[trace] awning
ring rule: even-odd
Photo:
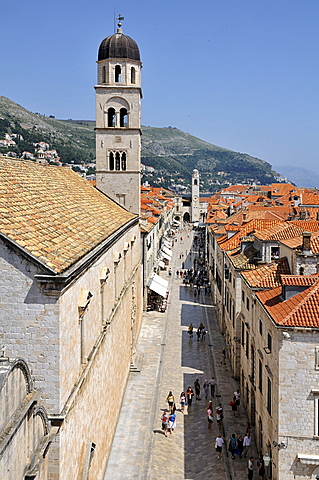
[[[160,295],[165,298],[167,294],[168,290],[167,291],[168,281],[162,278],[158,275],[154,273],[150,276],[150,277],[147,283],[147,287],[154,291]]]
[[[162,245],[162,251],[171,257],[172,255],[172,250],[171,250],[164,245]]]
[[[319,465],[319,457],[318,455],[304,454],[298,454],[298,460],[302,463],[314,465]]]
[[[158,263],[158,266],[162,268],[165,268],[165,263],[164,262],[160,260]]]
[[[171,260],[171,256],[168,255],[162,251],[161,252],[161,258],[163,258],[169,261]]]
[[[172,246],[171,242],[164,240],[163,244],[166,248],[171,249],[172,247]]]

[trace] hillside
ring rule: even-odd
[[[165,187],[174,187],[183,190],[189,187],[192,169],[197,168],[201,174],[202,191],[214,191],[227,184],[256,182],[264,184],[268,184],[275,181],[277,174],[272,170],[271,165],[264,161],[250,156],[213,145],[178,129],[171,127],[164,128],[142,127],[142,163],[155,169],[155,172],[149,172],[146,179],[152,184],[160,184]],[[6,147],[0,145],[0,153],[14,152],[20,157],[23,151],[35,152],[33,144],[41,141],[48,143],[51,149],[56,149],[62,163],[69,163],[80,164],[93,162],[95,158],[95,134],[94,130],[95,122],[91,121],[61,120],[31,112],[5,97],[0,96],[0,139],[4,138],[5,134],[20,134],[23,139],[16,142],[15,146]]]

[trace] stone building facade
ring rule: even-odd
[[[50,479],[78,478],[90,480],[102,480],[131,364],[134,359],[135,347],[141,323],[142,307],[142,280],[139,217],[128,212],[89,184],[74,172],[57,167],[40,165],[27,161],[0,159],[2,211],[0,222],[1,319],[0,338],[10,358],[23,357],[28,364],[40,395],[40,400],[47,412],[50,426],[58,428],[48,450],[47,470]],[[0,457],[0,466],[5,459]]]

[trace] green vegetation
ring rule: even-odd
[[[201,175],[201,190],[208,192],[215,191],[226,185],[238,183],[252,183],[269,184],[275,181],[277,174],[272,169],[270,164],[260,159],[244,154],[225,149],[209,143],[173,127],[162,128],[142,127],[142,163],[155,169],[155,173],[148,173],[143,180],[147,180],[151,185],[159,185],[167,188],[173,185],[183,185],[189,187],[191,180],[191,174],[193,169],[197,168]],[[56,120],[52,114],[48,117],[30,112],[14,102],[0,95],[0,139],[4,139],[4,133],[19,133],[24,140],[14,139],[18,145],[8,147],[0,147],[0,152],[5,153],[9,150],[20,156],[24,150],[34,152],[33,143],[43,141],[49,144],[51,150],[56,150],[61,158],[62,163],[70,163],[79,164],[95,162],[95,122],[84,120]],[[89,173],[95,173],[92,168]]]

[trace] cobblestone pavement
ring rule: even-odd
[[[168,277],[166,272],[160,274],[170,280],[168,309],[165,313],[153,312],[144,313],[142,326],[137,348],[142,355],[142,370],[130,374],[114,440],[104,480],[136,479],[147,480],[198,480],[203,479],[226,480],[231,479],[238,480],[247,479],[247,458],[232,460],[227,448],[227,443],[232,433],[245,435],[247,417],[243,407],[237,417],[233,416],[229,404],[238,385],[232,377],[228,359],[225,366],[221,364],[221,351],[225,347],[224,338],[219,331],[214,308],[210,296],[204,294],[203,288],[198,298],[194,298],[192,290],[176,277],[175,273],[184,259],[186,269],[191,267],[195,254],[191,254],[192,232],[189,237],[183,232],[183,240],[174,245],[171,264],[174,276]],[[187,408],[184,415],[180,412],[179,397],[181,392],[186,390],[189,385],[194,389],[194,382],[197,377],[201,384],[213,375],[217,381],[216,396],[212,399],[214,407],[221,401],[224,408],[224,416],[222,434],[225,442],[221,460],[218,460],[214,446],[218,428],[214,421],[212,431],[208,430],[205,410],[210,396],[206,400],[203,392],[200,401],[193,400],[192,406]],[[175,431],[166,438],[161,430],[161,415],[167,404],[165,400],[170,390],[174,393],[177,409],[177,423]],[[191,340],[186,332],[191,321],[196,328],[201,322],[208,328],[208,338],[204,341],[197,341],[196,334]],[[253,444],[251,453],[257,458],[256,450]],[[180,259],[180,252],[184,252],[184,258]],[[258,478],[257,471],[254,478]],[[185,260],[186,249],[188,254]],[[254,444],[254,431],[252,434]]]

